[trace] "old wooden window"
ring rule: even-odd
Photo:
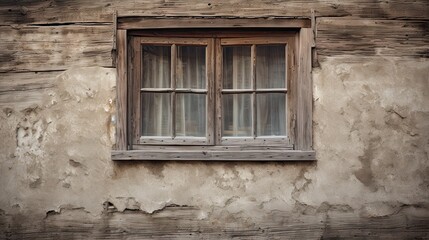
[[[131,24],[126,21],[123,25],[126,30],[118,30],[118,79],[118,150],[112,152],[112,159],[117,160],[292,160],[314,160],[315,156],[311,146],[311,81],[309,73],[311,66],[301,66],[310,64],[308,38],[304,33],[303,28],[256,28],[246,29],[229,27],[176,29],[154,29],[138,28],[135,23]]]
[[[133,99],[130,103],[132,120],[132,144],[137,145],[209,145],[213,143],[213,131],[214,127],[212,114],[214,109],[213,94],[213,40],[208,38],[196,38],[148,37],[134,36],[131,39],[131,71],[133,75],[132,92]]]

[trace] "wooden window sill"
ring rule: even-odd
[[[115,150],[111,152],[111,157],[113,161],[130,160],[143,160],[147,161],[158,160],[167,161],[171,160],[176,161],[312,161],[316,160],[316,156],[315,151],[304,151],[284,149],[254,150],[223,149],[221,150],[217,149],[191,150],[165,149],[163,150],[153,149],[151,150]]]

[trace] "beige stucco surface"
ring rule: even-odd
[[[325,221],[328,216],[335,218],[337,213],[360,219],[388,216],[407,211],[420,216],[429,216],[429,61],[416,59],[375,57],[350,59],[345,56],[324,59],[318,68],[313,69],[314,109],[313,118],[314,146],[318,160],[312,163],[304,162],[264,163],[228,162],[112,162],[110,152],[115,141],[116,70],[112,68],[90,67],[71,68],[56,77],[54,87],[43,90],[43,99],[33,104],[4,106],[0,112],[0,216],[27,216],[41,221],[55,212],[62,214],[74,211],[88,218],[100,219],[106,211],[107,202],[120,213],[127,210],[138,210],[144,213],[159,214],[167,205],[194,206],[198,220],[217,219],[213,226],[236,222],[255,224],[279,213],[285,218],[311,223]]]

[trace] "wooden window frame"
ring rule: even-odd
[[[160,18],[124,17],[118,18],[116,35],[117,53],[117,117],[116,144],[111,156],[113,160],[161,160],[234,161],[287,161],[316,160],[315,152],[312,148],[312,90],[311,67],[311,48],[313,44],[313,32],[311,28],[311,22],[310,18],[296,19],[233,19],[211,18]],[[291,80],[286,87],[288,100],[287,115],[288,135],[290,139],[274,142],[269,139],[260,139],[254,138],[250,141],[238,138],[223,140],[219,137],[221,129],[219,120],[207,124],[216,125],[207,129],[206,142],[199,141],[197,146],[193,146],[185,141],[183,147],[176,141],[160,143],[159,139],[148,139],[151,145],[141,144],[139,134],[137,118],[139,103],[135,98],[137,90],[141,90],[139,81],[134,81],[136,72],[131,64],[134,60],[136,45],[141,43],[140,35],[148,39],[152,36],[155,44],[163,40],[157,36],[168,36],[167,40],[176,45],[185,38],[194,36],[195,32],[201,32],[200,37],[204,38],[207,44],[206,59],[210,59],[215,53],[217,58],[221,57],[221,45],[250,43],[258,42],[265,43],[286,42],[293,45],[285,56],[287,61],[293,61],[288,65],[287,74]],[[217,119],[221,117],[220,98],[223,90],[219,80],[222,73],[221,58],[214,61],[206,62],[213,71],[207,75],[207,89],[208,98],[216,98],[207,102],[208,112],[214,112]],[[209,110],[213,105],[208,102],[216,102],[216,109]],[[261,37],[264,33],[269,35],[268,41]],[[247,33],[246,38],[241,37],[243,32]],[[253,48],[252,53],[252,60],[255,56]],[[223,40],[222,36],[230,36]],[[251,36],[253,31],[256,36]],[[207,117],[207,120],[215,118]]]
[[[132,64],[128,64],[128,69],[131,73],[131,78],[129,82],[131,86],[130,91],[131,95],[128,104],[131,108],[130,116],[132,116],[130,133],[128,138],[131,144],[131,148],[135,149],[139,145],[210,145],[214,143],[214,125],[212,117],[206,117],[206,137],[177,137],[175,133],[175,109],[176,93],[199,93],[207,95],[206,105],[207,113],[214,112],[214,106],[209,102],[213,102],[214,90],[214,67],[211,63],[213,54],[214,44],[213,39],[197,37],[193,38],[152,37],[146,37],[135,35],[130,38],[131,47],[129,50],[132,54],[131,58]],[[149,136],[141,136],[141,120],[140,93],[142,92],[167,92],[172,94],[171,99],[171,125],[173,137]],[[137,66],[141,65],[141,44],[145,44],[164,45],[171,46],[171,84],[170,88],[143,88],[140,86],[141,82],[133,79],[141,79],[141,68],[137,67],[132,69],[133,66]],[[194,46],[206,46],[206,90],[194,89],[176,88],[177,52],[177,46],[181,45]]]
[[[256,32],[256,36],[236,37],[223,37],[217,39],[216,50],[216,56],[220,56],[216,61],[216,73],[218,73],[216,77],[216,104],[217,108],[216,113],[216,145],[227,146],[239,145],[281,147],[289,150],[293,150],[293,138],[294,134],[290,134],[293,129],[290,118],[286,117],[286,121],[287,136],[268,136],[262,137],[256,136],[256,128],[257,120],[255,115],[256,111],[255,99],[257,93],[272,93],[276,92],[287,93],[286,109],[285,113],[288,115],[295,110],[294,104],[295,100],[292,94],[288,94],[288,90],[294,85],[296,73],[293,71],[294,61],[294,53],[296,48],[295,43],[295,32],[287,32],[283,33],[275,33],[268,38],[259,36],[260,34]],[[226,137],[222,136],[222,107],[221,98],[224,94],[241,93],[252,93],[252,105],[253,109],[252,114],[252,133],[253,137]],[[277,89],[272,88],[264,89],[256,89],[256,45],[274,45],[278,44],[286,45],[285,50],[285,61],[286,77],[285,88]],[[223,62],[222,59],[223,54],[222,49],[223,46],[236,46],[239,45],[251,45],[251,89],[224,89],[222,85]],[[246,35],[252,35],[250,32]],[[240,34],[245,36],[245,33]]]

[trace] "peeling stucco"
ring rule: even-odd
[[[44,89],[46,97],[42,104],[32,105],[17,110],[12,104],[0,110],[0,215],[33,216],[37,219],[66,219],[80,217],[113,221],[121,214],[125,217],[133,217],[140,213],[156,216],[165,210],[174,215],[176,209],[182,209],[201,221],[213,221],[211,225],[219,227],[226,223],[255,228],[258,222],[270,217],[283,221],[294,221],[325,225],[325,230],[344,217],[350,219],[365,219],[414,214],[410,209],[427,210],[429,195],[429,121],[429,81],[429,66],[427,61],[372,57],[363,63],[348,62],[346,58],[328,58],[320,62],[320,67],[313,69],[314,93],[314,145],[318,161],[313,163],[297,162],[276,163],[230,162],[112,162],[109,155],[115,141],[115,69],[96,67],[74,67],[57,76],[54,88]],[[315,232],[323,237],[323,231]],[[261,234],[268,229],[260,228]]]

